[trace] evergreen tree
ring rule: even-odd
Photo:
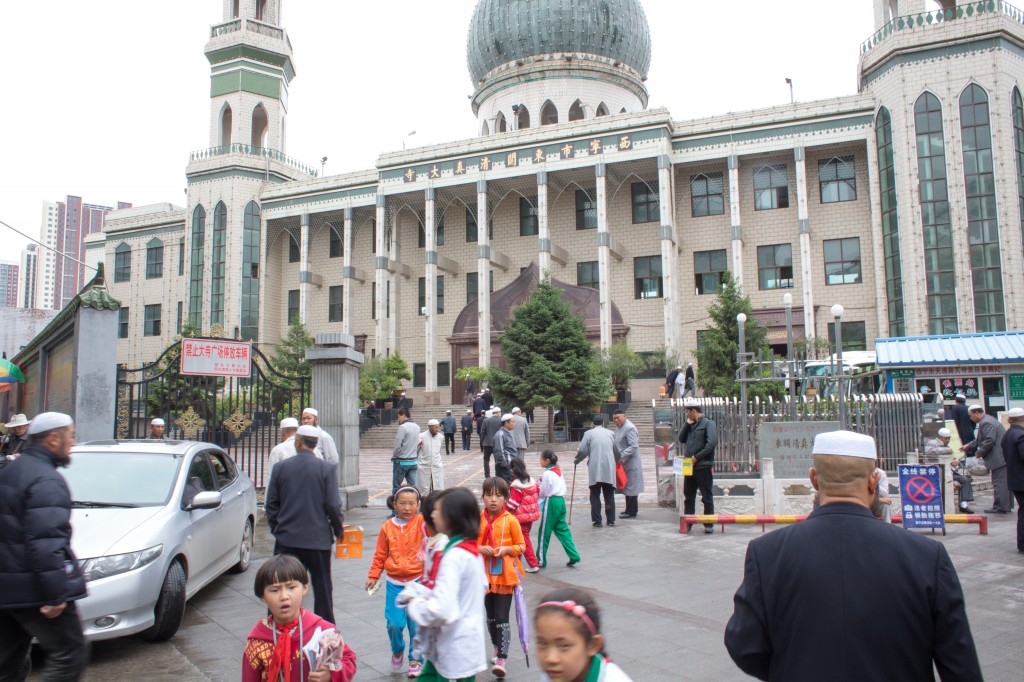
[[[270,364],[272,370],[267,377],[270,382],[279,387],[271,392],[271,401],[277,418],[288,416],[300,417],[302,409],[310,405],[312,390],[311,382],[312,366],[305,357],[306,351],[314,346],[314,340],[302,322],[295,321],[289,328],[288,333],[279,343],[275,344]],[[303,379],[305,390],[300,393],[298,389],[303,388]]]
[[[541,281],[530,297],[515,310],[501,337],[506,369],[491,368],[490,382],[497,399],[503,404],[514,404],[526,409],[533,407],[563,408],[571,412],[588,411],[603,400],[613,391],[608,376],[602,371],[597,353],[586,337],[582,317],[572,314],[570,306],[561,299],[561,291],[547,281]],[[549,411],[547,431],[549,441],[553,439],[553,412]]]
[[[706,396],[727,397],[740,395],[740,386],[736,379],[738,344],[738,323],[736,317],[741,312],[747,315],[745,327],[745,343],[746,351],[756,356],[763,351],[767,359],[771,357],[767,340],[767,329],[752,316],[752,307],[748,296],[744,296],[729,271],[722,274],[721,288],[715,300],[707,310],[712,323],[701,336],[701,346],[696,352],[698,363],[697,382]],[[784,393],[784,383],[777,381],[761,381],[748,384],[748,396],[781,397]],[[748,369],[748,377],[756,375],[758,368],[754,366]],[[761,368],[765,378],[771,378],[767,368]]]

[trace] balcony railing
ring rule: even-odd
[[[229,154],[241,154],[263,158],[281,163],[301,172],[315,177],[319,176],[319,171],[309,164],[304,163],[284,154],[280,151],[268,148],[256,147],[240,143],[234,143],[227,145],[213,147],[203,150],[195,151],[190,154],[190,162],[206,160]]]
[[[236,19],[222,24],[211,26],[211,38],[213,38],[224,35],[240,31],[241,29],[241,19]]]
[[[244,31],[255,33],[278,40],[284,40],[291,49],[290,41],[284,30],[274,25],[253,19],[248,18],[244,20]],[[240,17],[218,25],[211,26],[211,38],[215,38],[221,36],[241,31],[243,30],[243,21]]]
[[[894,18],[869,38],[862,43],[860,54],[864,55],[896,33],[905,30],[919,30],[953,21],[966,20],[998,14],[1005,16],[1019,24],[1024,24],[1024,11],[1001,0],[981,0],[956,6],[955,8],[942,9]]]

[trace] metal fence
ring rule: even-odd
[[[845,402],[846,428],[875,438],[882,467],[890,473],[895,473],[897,464],[907,463],[907,453],[920,452],[923,446],[922,428],[923,418],[921,396],[912,393],[855,396]],[[788,398],[778,401],[769,398],[763,401],[758,398],[748,401],[746,449],[743,445],[743,409],[738,398],[698,398],[705,416],[714,421],[718,427],[719,441],[715,456],[715,475],[748,477],[759,475],[758,426],[764,422],[791,422],[791,406]],[[797,421],[840,421],[837,401],[816,396],[797,397]],[[674,431],[678,433],[686,419],[680,399],[671,412]],[[665,412],[658,409],[655,423],[664,422]]]

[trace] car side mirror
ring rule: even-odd
[[[188,507],[189,510],[200,509],[214,509],[221,506],[222,502],[222,497],[220,491],[202,491],[195,495]]]

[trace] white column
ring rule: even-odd
[[[887,302],[887,283],[882,225],[878,157],[878,152],[874,136],[869,136],[866,146],[869,197],[877,198],[870,202],[871,216],[871,250],[874,267],[864,271],[865,279],[870,276],[875,287],[877,326],[877,337],[889,337],[888,305],[882,302]]]
[[[491,362],[490,354],[491,340],[490,274],[490,251],[488,225],[488,206],[487,179],[480,179],[477,184],[478,271],[478,330],[479,366],[488,367]]]
[[[605,162],[601,161],[595,167],[596,181],[597,233],[599,280],[599,308],[600,346],[602,350],[608,349],[612,344],[611,309],[610,292],[610,235],[608,229],[607,206],[606,167]]]
[[[742,290],[744,269],[743,262],[743,238],[740,208],[738,168],[738,156],[733,154],[728,157],[728,174],[732,246],[732,276],[738,287]]]
[[[386,228],[386,197],[378,194],[376,212],[376,233],[375,237],[376,249],[375,272],[375,284],[376,288],[374,304],[376,313],[375,318],[375,351],[378,356],[386,355],[387,342],[385,334],[385,317],[387,269],[387,255],[384,251],[384,232]]]
[[[426,349],[425,353],[426,377],[426,392],[434,392],[438,391],[435,350],[436,328],[436,302],[437,258],[435,230],[435,191],[432,187],[425,190],[425,299],[426,313],[425,332]]]
[[[670,157],[666,154],[658,157],[660,222],[664,305],[664,342],[667,349],[678,349],[678,282],[677,269],[678,252],[676,231],[674,223],[674,205],[672,187],[672,166]]]
[[[307,312],[310,295],[310,288],[311,274],[309,270],[309,237],[310,215],[305,213],[301,215],[300,242],[300,257],[299,290],[300,294],[299,309],[299,319],[302,324],[307,324]]]
[[[389,354],[398,352],[398,324],[399,320],[398,301],[399,275],[397,271],[399,240],[399,227],[398,212],[391,218],[390,243],[387,256],[396,266],[388,272],[387,279],[389,283],[386,293],[388,301],[385,311],[388,321],[388,342]]]
[[[810,234],[810,227],[808,217],[806,177],[805,150],[804,146],[796,146],[794,150],[796,173],[797,199],[802,297],[804,320],[804,332],[807,337],[817,336],[814,322],[814,310],[811,259]]]
[[[547,171],[540,171],[537,175],[537,208],[538,230],[538,263],[541,279],[545,278],[550,272],[551,266],[551,243],[548,219],[548,194]]]
[[[351,334],[351,297],[354,275],[352,263],[353,225],[353,208],[345,208],[344,213],[343,244],[343,316],[342,329],[344,334]]]

